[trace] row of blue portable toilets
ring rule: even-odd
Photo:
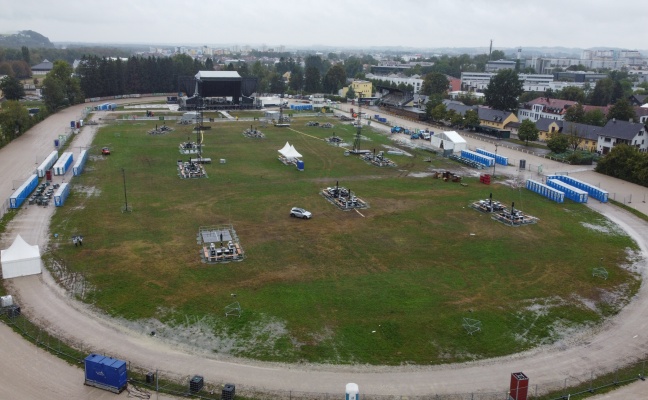
[[[11,209],[19,208],[24,202],[38,186],[39,178],[44,178],[48,181],[52,181],[52,175],[65,175],[74,161],[74,157],[72,152],[64,152],[59,159],[58,151],[53,151],[41,164],[37,169],[35,174],[32,174],[10,197],[9,205]],[[70,185],[66,182],[61,184],[54,194],[54,204],[58,207],[63,206],[70,192]],[[73,175],[77,176],[82,173],[88,156],[87,150],[82,150],[73,168]]]

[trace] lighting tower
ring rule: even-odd
[[[361,153],[360,147],[361,137],[361,106],[362,102],[361,101],[363,94],[359,92],[358,99],[358,108],[357,119],[356,123],[357,129],[356,135],[353,147],[352,153]]]

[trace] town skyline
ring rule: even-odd
[[[333,0],[323,4],[319,2],[287,0],[279,4],[250,0],[243,4],[229,1],[207,4],[192,0],[181,3],[165,0],[144,0],[134,3],[89,1],[82,6],[66,0],[55,4],[41,0],[26,0],[18,4],[6,2],[0,21],[4,34],[29,29],[40,33],[55,43],[80,43],[132,45],[191,46],[243,46],[276,48],[282,46],[288,49],[346,48],[351,49],[394,48],[413,50],[467,48],[488,49],[491,39],[495,49],[543,47],[572,49],[609,48],[644,50],[645,44],[635,27],[646,26],[648,18],[644,13],[627,11],[643,8],[640,0],[624,0],[613,3],[603,0],[590,1],[585,8],[580,2],[567,3],[551,0],[538,4],[522,4],[509,0],[495,0],[487,3],[470,0],[460,0],[455,2],[404,0],[395,8],[393,3],[381,0],[348,2]]]

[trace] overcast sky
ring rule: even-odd
[[[410,0],[184,0],[0,0],[0,33],[12,33],[22,30],[33,30],[47,37],[53,42],[133,43],[144,44],[258,45],[296,47],[323,45],[346,47],[397,46],[424,48],[453,47],[488,47],[491,38],[494,48],[526,47],[615,47],[640,50],[648,48],[648,0],[642,0]]]

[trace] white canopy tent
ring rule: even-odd
[[[294,159],[301,158],[302,156],[294,147],[287,142],[286,142],[285,146],[281,149],[277,151],[281,154],[281,155],[287,159]]]
[[[7,250],[1,250],[0,259],[2,266],[2,274],[4,279],[37,274],[41,273],[41,259],[38,245],[30,245],[18,234],[12,245]]]

